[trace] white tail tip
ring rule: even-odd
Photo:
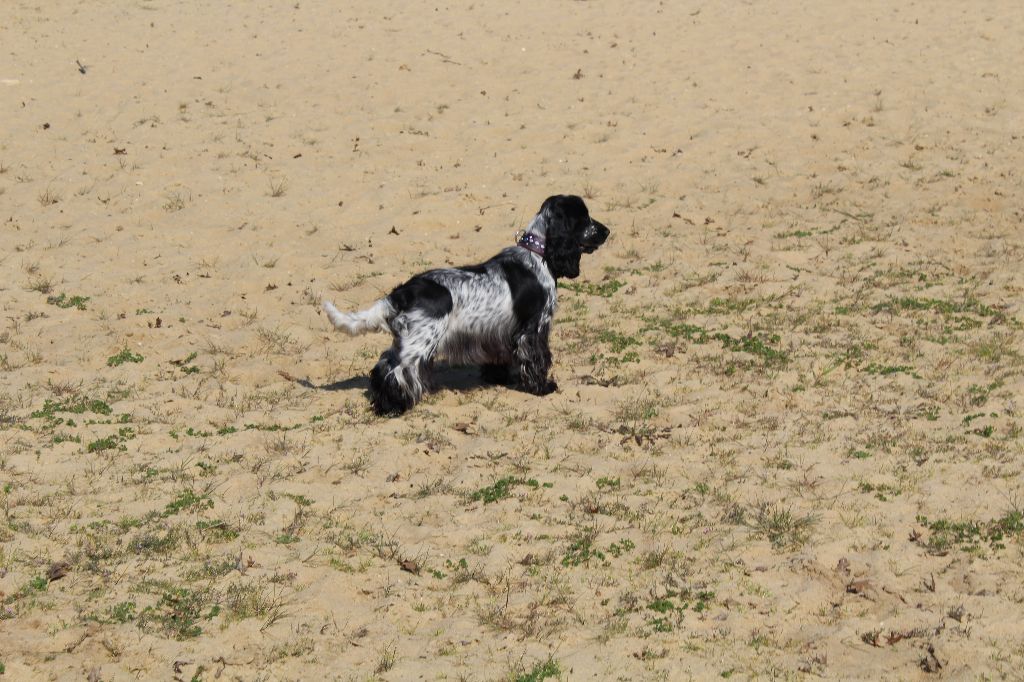
[[[334,327],[341,329],[346,328],[345,319],[346,316],[337,309],[332,302],[323,300],[322,307],[328,318]]]
[[[369,331],[387,331],[389,313],[393,312],[390,305],[386,299],[381,299],[367,310],[354,313],[342,313],[329,301],[324,301],[322,307],[333,326],[353,336],[363,334]]]

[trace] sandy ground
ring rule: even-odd
[[[7,0],[0,10],[0,672],[9,680],[612,679],[1019,679],[1024,666],[1022,344],[1024,10],[1018,2],[751,2],[295,3],[27,2]],[[470,368],[441,368],[438,391],[403,419],[381,420],[367,412],[365,375],[389,339],[332,335],[317,306],[322,297],[360,309],[419,269],[480,261],[508,244],[548,194],[579,193],[614,235],[561,295],[553,342],[558,393],[544,399],[480,385]]]

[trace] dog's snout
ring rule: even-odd
[[[605,242],[610,234],[610,230],[605,225],[593,219],[584,234],[583,242],[589,253],[597,248]]]

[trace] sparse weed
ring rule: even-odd
[[[790,550],[799,548],[810,539],[810,533],[818,519],[811,515],[795,515],[790,509],[786,509],[777,504],[764,502],[755,506],[751,525],[756,533],[766,538],[776,550]]]
[[[119,366],[125,363],[141,363],[144,359],[141,354],[134,353],[127,347],[107,359],[107,365],[110,367],[114,367]]]
[[[271,197],[277,198],[283,196],[287,190],[287,181],[282,178],[273,178],[269,181],[270,187],[269,193]]]
[[[578,294],[583,294],[608,298],[612,297],[618,290],[625,286],[625,283],[616,279],[611,279],[599,283],[585,282],[559,282],[558,286]]]
[[[173,587],[163,592],[158,603],[154,606],[146,607],[137,618],[138,626],[144,630],[150,630],[177,640],[193,639],[203,633],[201,623],[216,617],[221,608],[214,603],[214,595],[209,589],[192,589],[180,587]]]
[[[511,496],[511,491],[514,486],[526,486],[535,489],[540,488],[540,483],[535,479],[524,479],[516,477],[506,477],[496,481],[494,484],[480,489],[470,494],[468,498],[472,501],[481,501],[485,504],[493,503]]]
[[[512,682],[541,682],[546,679],[560,676],[562,672],[561,668],[557,661],[552,658],[550,658],[545,661],[536,663],[528,670],[522,670],[513,674]]]
[[[48,187],[37,197],[41,206],[46,207],[50,206],[59,202],[62,197],[59,192],[49,187]]]
[[[1007,539],[1024,537],[1024,513],[1014,510],[1001,517],[990,521],[977,521],[973,520],[953,521],[945,519],[930,520],[924,516],[917,516],[917,522],[929,531],[928,538],[919,541],[928,553],[942,556],[954,549],[976,554],[982,552],[986,547],[993,551],[1005,549]]]
[[[85,303],[91,298],[76,295],[68,297],[63,293],[57,296],[48,296],[47,303],[64,309],[71,308],[75,308],[79,310],[86,310]]]

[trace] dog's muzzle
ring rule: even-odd
[[[592,220],[590,224],[583,233],[582,244],[584,252],[591,253],[594,251],[606,241],[610,233],[609,229],[598,221]]]

